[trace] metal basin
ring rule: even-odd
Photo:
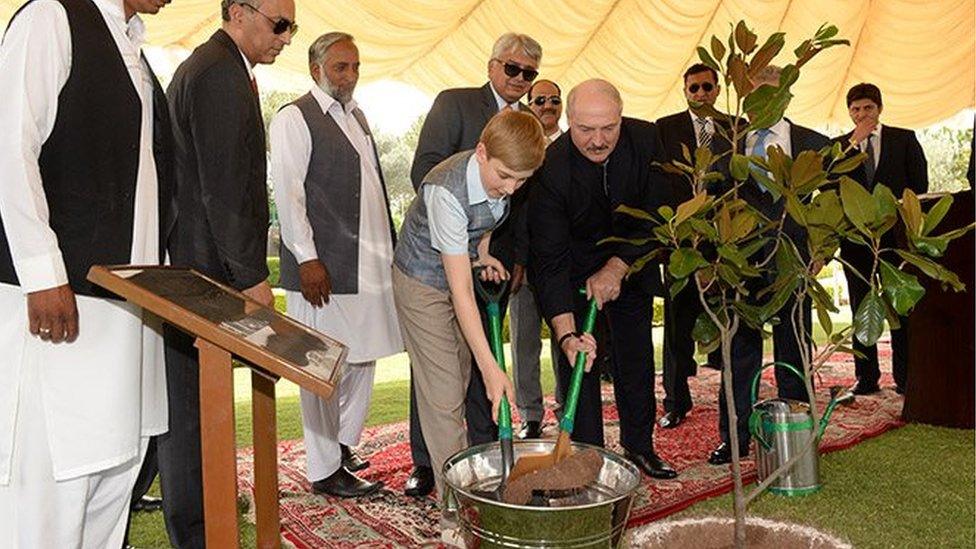
[[[486,548],[577,548],[618,547],[622,539],[635,494],[641,479],[639,470],[628,460],[604,449],[573,442],[574,451],[593,448],[603,456],[603,466],[595,482],[582,490],[567,494],[551,494],[543,498],[536,498],[531,505],[513,505],[498,501],[489,495],[500,483],[501,455],[498,443],[490,443],[469,448],[447,459],[444,468],[446,509],[455,513],[466,546]],[[521,455],[552,452],[555,440],[515,441],[514,447],[516,459]]]

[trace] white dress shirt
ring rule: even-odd
[[[491,83],[488,84],[496,101],[497,106],[499,112],[507,107],[513,110],[518,110],[519,108],[517,103],[508,103],[505,99],[500,96]]]
[[[316,86],[311,92],[323,111],[333,118],[359,155],[361,180],[358,280],[358,294],[332,295],[328,304],[316,309],[304,299],[289,300],[305,304],[309,311],[287,311],[299,318],[315,318],[313,327],[349,346],[348,363],[368,362],[400,352],[403,348],[392,298],[392,269],[393,247],[378,163],[369,137],[354,117],[353,111],[358,108],[355,100],[344,106]],[[299,264],[317,257],[312,228],[307,217],[316,213],[306,211],[304,182],[312,152],[311,136],[302,114],[296,105],[289,105],[276,114],[270,125],[271,171],[283,242],[294,255]]]
[[[49,212],[37,160],[42,146],[50,135],[57,117],[58,97],[69,76],[72,56],[71,34],[65,10],[56,0],[37,0],[26,7],[11,24],[0,48],[0,177],[0,210],[21,287],[0,284],[0,309],[6,313],[0,325],[0,344],[7,356],[0,363],[0,485],[9,479],[11,451],[22,368],[40,368],[54,470],[57,481],[114,467],[138,455],[140,436],[166,431],[165,380],[161,365],[155,361],[161,356],[160,338],[143,330],[142,311],[130,303],[78,296],[79,338],[71,344],[42,342],[28,333],[25,293],[67,284],[67,277],[56,236],[49,226]],[[156,170],[153,154],[153,98],[151,77],[140,55],[146,29],[137,15],[126,21],[121,0],[93,0],[107,25],[142,103],[142,112],[131,253],[131,263],[156,263],[158,259],[158,210]]]
[[[777,123],[768,128],[770,132],[766,137],[765,142],[765,150],[772,146],[778,146],[787,156],[791,156],[791,149],[790,124],[785,118],[781,118]],[[750,131],[747,136],[746,141],[746,153],[751,154],[757,140],[757,131]]]

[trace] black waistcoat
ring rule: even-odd
[[[109,296],[107,292],[87,281],[86,276],[90,266],[98,264],[124,264],[130,261],[141,122],[141,102],[110,31],[96,6],[88,0],[59,0],[66,11],[71,34],[71,68],[69,77],[58,97],[57,118],[51,133],[43,145],[38,159],[43,186],[50,214],[49,225],[56,235],[72,291],[82,295]],[[0,219],[0,282],[19,285],[2,219]]]

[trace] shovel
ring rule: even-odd
[[[507,288],[509,282],[503,281],[495,285],[495,290],[489,290],[487,283],[482,281],[479,275],[483,268],[479,267],[474,270],[475,289],[486,303],[486,310],[489,322],[489,339],[493,354],[500,369],[506,371],[502,334],[502,315],[499,303]],[[504,395],[500,405],[498,421],[498,436],[501,448],[502,464],[501,481],[496,490],[497,500],[504,491],[506,480],[510,473],[514,460],[513,433],[510,404]]]
[[[560,432],[553,452],[546,454],[538,454],[526,455],[519,458],[508,477],[508,482],[512,482],[518,478],[541,469],[552,467],[572,454],[571,437],[586,360],[586,353],[580,352],[577,354],[570,384],[560,424]],[[597,312],[596,301],[591,298],[583,326],[583,333],[593,333]]]

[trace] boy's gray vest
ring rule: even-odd
[[[449,290],[440,253],[432,247],[426,202],[423,198],[424,186],[431,185],[442,186],[455,196],[464,209],[468,219],[468,231],[469,254],[472,258],[477,256],[477,245],[483,235],[498,225],[505,219],[505,214],[496,223],[487,202],[469,205],[466,174],[468,162],[474,152],[470,150],[456,153],[432,169],[425,178],[404,219],[394,257],[394,263],[403,273],[425,284],[443,291]]]
[[[360,156],[331,115],[323,111],[321,106],[310,92],[291,103],[299,109],[310,132],[312,151],[304,184],[306,195],[306,215],[312,228],[317,256],[327,268],[330,275],[333,294],[358,294],[358,277],[361,181]],[[282,242],[280,250],[280,286],[286,290],[301,291],[297,259]],[[379,175],[394,245],[396,240],[385,183],[380,169]],[[358,107],[353,114],[367,136],[371,136],[365,119]],[[378,167],[379,162],[374,145],[373,152]]]

